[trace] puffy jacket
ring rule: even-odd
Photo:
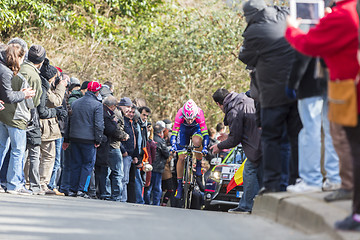
[[[164,170],[165,165],[170,155],[170,153],[167,147],[165,140],[156,134],[154,134],[154,141],[155,141],[157,146],[156,149],[156,156],[152,163],[153,169],[152,171],[155,172],[162,173]]]
[[[68,99],[68,104],[70,104],[70,105],[76,100],[82,97],[83,97],[83,93],[79,90],[73,90],[70,95]]]
[[[221,149],[227,149],[232,148],[236,146],[241,143],[248,159],[252,161],[257,161],[261,156],[261,130],[257,127],[256,118],[256,110],[254,104],[254,100],[250,98],[244,93],[238,93],[232,92],[226,96],[223,103],[225,112],[224,124],[229,127],[230,132],[227,140],[221,142],[217,145]]]
[[[246,28],[243,34],[244,41],[239,54],[239,59],[251,68],[256,67],[256,78],[261,106],[263,108],[279,106],[296,101],[288,98],[285,94],[285,88],[289,78],[294,58],[294,51],[284,37],[286,26],[286,17],[289,13],[286,8],[272,7],[267,7],[258,12],[250,19]]]
[[[6,62],[6,54],[5,50],[1,50],[3,51],[0,51],[0,100],[2,100],[6,103],[17,103],[22,101],[25,99],[25,95],[23,92],[19,91],[13,91],[12,87],[12,83],[13,73],[11,69],[7,67]]]
[[[102,140],[103,136],[104,127],[103,110],[103,104],[98,100],[96,96],[93,92],[87,91],[83,97],[73,102],[71,106],[72,110],[72,115],[70,116],[69,133],[69,137],[70,141],[86,143],[91,144],[100,144]],[[65,142],[68,142],[68,137],[66,136]]]

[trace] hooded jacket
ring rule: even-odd
[[[19,91],[13,91],[12,87],[12,83],[13,73],[11,69],[7,67],[6,62],[6,54],[5,50],[1,50],[3,51],[0,51],[0,100],[2,100],[6,103],[17,103],[22,101],[25,99],[25,95],[23,92]]]
[[[241,143],[246,155],[250,161],[256,162],[262,156],[260,143],[261,139],[261,130],[257,127],[256,118],[256,110],[254,104],[254,100],[250,98],[244,93],[238,93],[232,92],[226,96],[223,103],[224,107],[225,115],[224,120],[224,124],[229,127],[230,132],[227,140],[223,141],[217,145],[219,149],[227,149],[232,148],[236,146]]]
[[[245,13],[248,24],[243,34],[244,40],[239,55],[239,59],[251,68],[256,67],[256,79],[259,92],[259,98],[262,108],[281,106],[288,103],[296,101],[288,98],[285,94],[285,88],[289,78],[294,57],[294,51],[284,37],[286,26],[286,17],[289,13],[286,8],[272,7],[258,8],[257,10],[256,6],[250,6],[245,10],[251,13]]]

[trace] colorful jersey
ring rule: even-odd
[[[203,137],[208,135],[208,130],[205,121],[204,113],[203,113],[202,109],[199,108],[199,111],[195,119],[192,124],[187,124],[184,117],[182,113],[182,108],[180,108],[177,113],[175,117],[174,126],[173,124],[172,134],[173,136],[177,136],[179,132],[181,124],[187,127],[192,127],[198,125],[200,126],[201,133]]]

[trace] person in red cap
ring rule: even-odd
[[[104,123],[103,116],[103,105],[98,99],[99,91],[102,87],[100,83],[93,81],[88,84],[87,91],[83,97],[76,100],[71,104],[72,114],[70,117],[70,126],[68,130],[65,134],[63,148],[66,149],[71,143],[71,158],[72,160],[70,164],[70,189],[69,196],[78,196],[86,198],[90,198],[88,194],[87,194],[90,182],[91,176],[94,166],[96,158],[96,148],[100,146],[103,138]]]

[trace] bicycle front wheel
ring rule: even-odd
[[[192,167],[192,160],[190,157],[186,157],[185,161],[185,165],[184,184],[184,208],[186,209],[190,209],[191,205],[192,193],[192,184],[193,180]]]

